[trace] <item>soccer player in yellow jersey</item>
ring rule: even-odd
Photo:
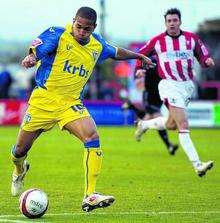
[[[26,160],[27,154],[33,143],[40,135],[42,132],[50,130],[55,124],[59,125],[60,129],[65,129],[80,139],[84,144],[85,149],[84,156],[85,182],[85,196],[82,203],[82,209],[87,212],[100,207],[106,207],[112,204],[115,200],[113,196],[99,194],[95,192],[95,187],[97,178],[100,172],[102,159],[102,151],[100,147],[99,136],[94,121],[87,110],[83,105],[81,99],[81,93],[92,72],[94,67],[97,62],[101,62],[108,58],[112,58],[117,60],[132,59],[141,59],[149,65],[154,65],[150,59],[143,55],[118,47],[114,47],[107,42],[99,35],[93,32],[96,27],[97,16],[96,11],[88,7],[82,7],[77,12],[72,24],[64,28],[60,27],[51,27],[41,34],[38,38],[34,40],[30,48],[29,53],[22,62],[22,65],[27,68],[37,65],[36,78],[37,87],[33,91],[29,101],[29,106],[24,117],[18,136],[16,144],[13,148],[12,153],[12,160],[15,166],[13,173],[12,180],[11,192],[13,196],[19,195],[22,191],[24,178],[29,168],[29,164]]]

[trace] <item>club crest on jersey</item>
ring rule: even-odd
[[[40,38],[39,38],[37,38],[33,40],[31,45],[34,47],[36,47],[44,43],[43,42]]]
[[[69,50],[73,49],[73,45],[69,44],[67,44],[66,47],[67,50]]]
[[[93,51],[92,54],[94,61],[96,61],[98,57],[99,53],[97,51]]]

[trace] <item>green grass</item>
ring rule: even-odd
[[[220,171],[219,167],[220,159],[220,129],[193,129],[191,135],[202,160],[214,160],[216,165],[204,178],[198,178],[182,149],[178,151],[175,157],[170,157],[155,131],[148,131],[140,143],[135,142],[133,137],[134,127],[99,127],[102,148],[104,152],[104,156],[102,172],[98,180],[97,191],[115,196],[116,201],[111,207],[94,211],[88,214],[81,211],[81,203],[83,195],[84,172],[82,166],[83,146],[78,140],[65,131],[61,132],[56,128],[49,132],[43,134],[36,142],[29,153],[28,159],[31,165],[31,169],[25,178],[25,189],[39,187],[47,193],[50,201],[49,209],[44,217],[33,221],[26,218],[19,213],[18,198],[11,197],[10,192],[11,174],[13,167],[10,161],[10,150],[16,139],[18,128],[11,127],[5,128],[1,127],[0,133],[0,222],[100,222],[157,222],[177,223],[181,222],[194,223],[215,223],[220,222]],[[177,132],[170,132],[170,136],[174,142],[177,142]]]

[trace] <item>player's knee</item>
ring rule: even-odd
[[[175,124],[173,125],[171,130],[177,130],[177,125]]]
[[[166,129],[171,130],[176,130],[177,129],[177,125],[173,118],[168,118],[167,122],[166,123]]]
[[[183,120],[179,123],[178,128],[181,129],[189,129],[188,121],[187,120]]]
[[[174,127],[173,122],[172,122],[168,120],[166,123],[166,125],[165,125],[167,130],[174,130],[173,127]]]
[[[177,127],[176,123],[167,123],[166,128],[169,130],[176,130],[177,128]]]
[[[97,131],[93,131],[88,135],[87,136],[85,139],[86,142],[94,140],[99,139],[99,135],[98,135]]]
[[[166,124],[166,129],[169,130],[173,130],[172,127],[172,125],[168,124]]]

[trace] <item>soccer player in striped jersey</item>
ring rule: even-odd
[[[106,207],[112,204],[115,200],[113,196],[100,194],[95,191],[96,181],[101,169],[102,153],[100,146],[99,136],[94,121],[85,107],[82,102],[81,93],[91,74],[96,63],[99,63],[109,58],[118,60],[133,59],[139,59],[144,61],[148,64],[153,65],[152,61],[144,55],[137,53],[118,47],[113,46],[107,42],[99,35],[93,32],[96,26],[97,15],[94,9],[87,7],[82,7],[77,12],[72,24],[64,28],[60,27],[51,27],[41,34],[38,38],[34,40],[27,56],[22,60],[22,65],[27,68],[37,65],[36,78],[37,87],[33,91],[29,101],[29,106],[24,117],[18,136],[17,141],[12,151],[12,160],[15,166],[12,177],[11,192],[13,196],[19,195],[23,189],[23,180],[29,168],[29,164],[26,160],[28,152],[35,140],[40,136],[42,132],[50,130],[54,125],[58,124],[61,130],[66,130],[81,140],[85,147],[84,158],[85,180],[85,194],[82,204],[83,211],[90,211],[96,208]]]
[[[213,161],[201,162],[190,136],[188,120],[186,112],[186,108],[192,96],[194,89],[193,79],[194,75],[194,58],[196,58],[202,67],[206,68],[215,66],[213,59],[210,56],[206,47],[197,35],[191,32],[184,31],[180,29],[181,21],[181,12],[175,8],[171,8],[164,14],[166,31],[156,36],[148,41],[145,46],[142,47],[139,52],[149,56],[151,54],[155,54],[158,59],[158,73],[162,79],[160,82],[158,87],[161,100],[165,103],[169,110],[169,116],[167,120],[163,117],[159,117],[151,120],[143,121],[139,121],[135,135],[140,138],[145,131],[149,129],[155,129],[159,130],[166,129],[172,129],[175,122],[179,132],[179,141],[192,164],[196,172],[200,177],[206,174],[207,170],[211,169],[213,165]],[[137,71],[135,75],[139,77],[145,75],[145,71],[140,60],[138,60],[136,66]]]

